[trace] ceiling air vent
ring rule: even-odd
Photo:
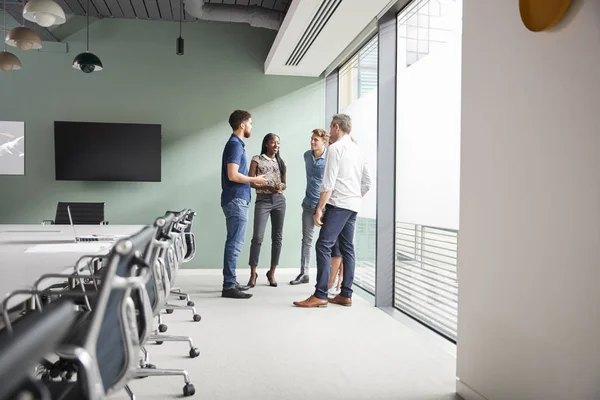
[[[302,36],[285,64],[287,66],[298,66],[318,36],[340,4],[343,0],[324,0],[321,4],[318,10],[305,30]]]

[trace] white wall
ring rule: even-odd
[[[518,1],[464,0],[461,186],[459,249],[459,314],[457,374],[461,381],[488,399],[581,400],[600,399],[600,0],[574,0],[567,18],[552,32],[534,33],[526,30],[520,19]],[[473,398],[459,384],[459,392],[467,399]]]
[[[444,31],[434,29],[429,33],[432,37],[436,34],[443,33],[442,39],[445,43],[435,42],[436,46],[430,46],[431,53],[406,68],[406,51],[405,26],[399,28],[398,49],[396,167],[396,220],[400,222],[411,223],[451,229],[459,229],[460,128],[461,102],[461,48],[460,7],[453,7],[456,14],[446,15]]]

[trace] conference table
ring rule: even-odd
[[[75,274],[74,266],[80,258],[86,256],[100,256],[108,254],[115,241],[83,242],[76,242],[75,233],[71,225],[52,225],[30,224],[8,225],[0,224],[0,314],[3,308],[2,302],[7,294],[19,289],[32,289],[35,282],[44,274]],[[101,236],[112,236],[116,239],[132,235],[142,229],[145,225],[75,225],[76,236],[96,235]],[[29,299],[30,295],[16,295],[7,303],[7,310]],[[42,290],[53,284],[57,280],[48,279],[41,282],[38,288]]]

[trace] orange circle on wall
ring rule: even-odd
[[[546,30],[554,26],[563,18],[571,3],[571,0],[519,0],[519,6],[521,18],[525,26],[530,30],[534,32],[538,32]]]

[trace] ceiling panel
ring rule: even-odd
[[[109,11],[109,15],[118,18],[122,18],[124,17],[124,13],[118,0],[104,0],[107,7]]]
[[[138,18],[145,19],[149,19],[148,15],[144,1],[145,0],[130,0],[134,10],[136,18],[137,17]]]
[[[144,1],[149,18],[153,20],[162,20],[162,18],[158,5],[157,0],[144,0]]]
[[[81,15],[85,15],[85,10],[79,2],[78,0],[65,0],[65,1],[74,14]]]
[[[174,16],[172,11],[171,4],[170,0],[158,0],[158,6],[162,20],[173,20]]]
[[[92,0],[92,3],[94,7],[97,11],[99,15],[106,16],[111,15],[110,11],[105,1],[106,0]]]
[[[142,19],[172,21],[180,21],[180,5],[182,0],[90,0],[89,13],[91,17],[100,17],[132,19]],[[292,0],[205,0],[203,3],[218,6],[229,7],[233,6],[240,7],[256,7],[276,11],[285,14],[289,8]],[[67,15],[85,16],[88,5],[88,0],[55,0],[61,7]],[[60,37],[66,37],[69,35],[57,34],[53,35],[52,31],[55,27],[47,29],[26,21],[26,25],[36,31],[44,41],[56,41]],[[18,21],[22,21],[22,10],[26,0],[7,0],[7,12]],[[186,22],[194,22],[198,19],[184,11],[182,19]]]

